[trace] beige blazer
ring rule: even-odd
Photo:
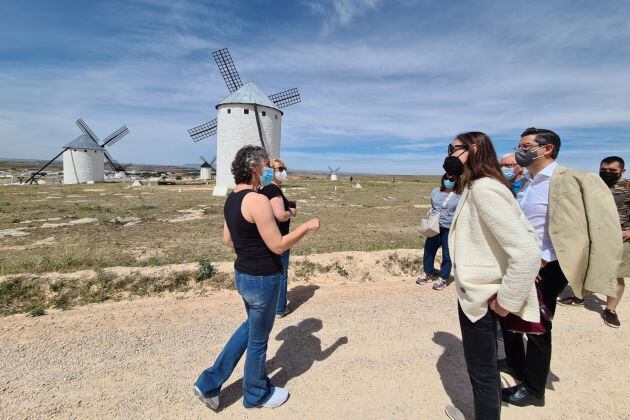
[[[540,318],[539,306],[534,282],[540,266],[540,254],[538,236],[522,212],[511,191],[498,181],[490,178],[483,178],[473,182],[471,189],[465,188],[455,213],[449,236],[449,249],[453,265],[459,303],[467,317],[474,322],[483,317],[489,311],[487,301],[495,294],[500,305],[509,311],[528,321],[539,322]]]
[[[615,202],[610,190],[597,174],[581,172],[558,165],[553,174],[550,184],[548,213],[549,233],[561,268],[576,296],[581,298],[586,290],[615,297],[617,286],[616,276],[623,249],[621,228]]]

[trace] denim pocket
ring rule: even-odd
[[[264,289],[264,276],[253,276],[236,272],[236,284],[237,290],[246,302],[251,302],[258,299],[263,295]]]

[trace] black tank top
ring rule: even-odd
[[[265,244],[257,228],[256,224],[248,221],[243,217],[241,208],[244,197],[249,193],[255,192],[250,189],[229,193],[224,206],[224,216],[237,256],[234,266],[236,271],[249,275],[260,276],[272,275],[282,271],[282,265],[280,256],[272,252]]]

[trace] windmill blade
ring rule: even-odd
[[[100,140],[87,124],[85,122],[82,118],[80,118],[75,122],[79,129],[86,134],[96,143],[100,146]]]
[[[279,108],[283,108],[295,104],[300,103],[301,99],[300,94],[297,88],[293,88],[288,90],[271,95],[269,97]]]
[[[217,130],[217,119],[208,122],[188,130],[190,136],[194,142],[197,142],[204,139],[216,134]]]
[[[212,169],[216,171],[216,167],[212,165],[216,164],[215,163],[217,158],[216,155],[209,164],[211,168]]]
[[[119,172],[123,170],[122,166],[104,149],[104,154],[109,164],[115,172]]]
[[[117,130],[112,133],[104,139],[101,145],[103,147],[107,146],[111,147],[123,137],[125,136],[129,133],[129,129],[125,126],[122,126]]]
[[[229,92],[232,93],[240,88],[242,84],[240,77],[236,69],[235,65],[227,48],[213,51],[212,55],[228,88]]]
[[[330,171],[332,174],[333,170],[331,166],[328,166],[329,171]]]
[[[207,160],[204,158],[206,157],[200,156],[200,158],[204,163],[209,164]]]
[[[32,184],[34,181],[36,176],[39,174],[60,156],[65,152],[65,148],[57,155],[48,162],[42,167],[31,175],[24,184]]]
[[[334,172],[337,173],[340,169],[340,167],[337,167]]]

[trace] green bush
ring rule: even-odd
[[[200,256],[196,259],[199,265],[199,268],[195,276],[196,281],[199,282],[203,281],[212,277],[218,273],[218,271],[213,265],[211,261],[205,257]]]

